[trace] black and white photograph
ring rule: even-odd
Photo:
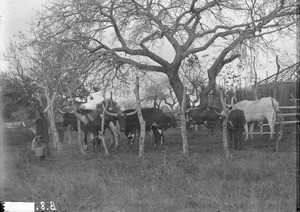
[[[0,0],[0,170],[0,212],[239,212],[287,212],[300,211],[299,166],[300,99],[299,90],[300,64],[300,3],[294,0],[27,0]]]

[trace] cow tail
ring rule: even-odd
[[[276,116],[279,112],[280,114],[280,111],[278,105],[276,105],[274,104],[274,100],[275,99],[271,98],[272,106],[276,113]]]
[[[278,120],[279,122],[279,130],[280,136],[279,140],[281,139],[282,133],[282,129],[283,117],[280,118],[278,115],[280,112],[279,105],[275,104],[277,105],[274,104],[274,100],[275,99],[271,98],[272,106],[275,111],[275,121]],[[277,133],[276,131],[275,133]]]

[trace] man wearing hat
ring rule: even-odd
[[[42,156],[40,156],[40,160],[45,160],[46,156],[48,156],[50,155],[49,144],[50,140],[48,123],[45,116],[45,112],[43,108],[44,107],[39,106],[38,109],[38,117],[36,121],[36,140],[37,142],[41,142],[44,146],[44,151]]]

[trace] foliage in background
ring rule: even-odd
[[[23,108],[34,108],[38,104],[38,100],[36,94],[38,88],[37,84],[33,82],[31,78],[27,76],[20,76],[7,73],[1,73],[1,83],[0,87],[2,95],[2,103],[3,113],[4,119],[9,119],[13,118],[11,113],[19,110]]]

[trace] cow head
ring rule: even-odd
[[[57,110],[62,114],[63,114],[63,122],[62,126],[65,127],[69,125],[71,125],[71,127],[74,123],[77,124],[77,120],[75,116],[74,112],[65,112],[60,109]]]
[[[126,130],[127,122],[127,117],[135,114],[136,112],[137,114],[137,110],[130,109],[132,110],[126,110],[129,112],[124,111],[123,113],[115,113],[107,111],[106,110],[106,114],[116,118],[118,119],[120,128],[121,129],[119,130],[124,132]]]
[[[150,128],[151,129],[152,129],[155,142],[155,149],[160,143],[160,145],[164,145],[164,138],[163,129],[160,128],[162,127],[160,127],[155,123],[153,123]]]
[[[175,116],[169,114],[165,114],[163,121],[163,128],[166,129],[170,128],[174,128],[178,127],[177,120],[176,122]]]
[[[135,137],[136,134],[131,132],[127,132],[129,133],[126,133],[126,136],[128,139],[129,146],[132,148],[134,143]]]
[[[127,120],[127,114],[125,113],[121,113],[123,114],[118,114],[118,118],[120,129],[120,131],[124,132],[126,130]]]
[[[225,104],[225,106],[227,110],[229,113],[233,110],[234,110],[234,102],[235,98],[234,95],[231,99],[231,100],[230,104]],[[222,115],[224,115],[224,108],[222,111]],[[224,98],[224,104],[226,102],[226,98]]]
[[[185,113],[186,122],[192,122],[193,121],[192,117],[194,113],[194,108],[189,108]]]

